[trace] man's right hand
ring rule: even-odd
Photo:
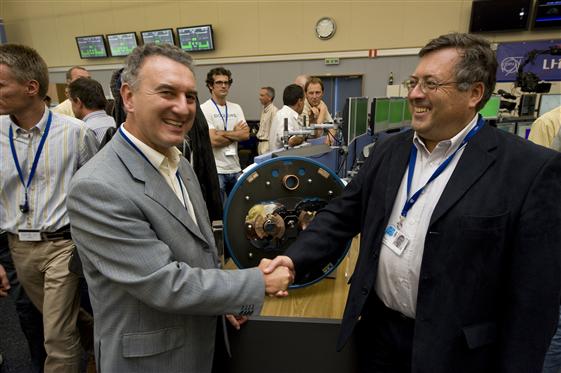
[[[294,271],[287,266],[281,265],[271,266],[272,261],[268,259],[262,259],[259,266],[264,275],[265,281],[265,290],[267,294],[271,296],[284,297],[288,295],[287,287],[294,281]]]
[[[4,297],[8,295],[8,291],[11,287],[8,278],[7,274],[3,266],[1,264],[0,266],[0,297]]]

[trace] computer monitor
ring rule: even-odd
[[[538,115],[540,116],[550,111],[559,106],[561,106],[561,94],[542,94],[540,99],[539,110]]]
[[[533,29],[550,28],[561,28],[561,1],[555,0],[537,0],[535,4],[534,12]]]
[[[169,28],[169,29],[152,30],[146,31],[141,31],[141,36],[143,44],[153,43],[158,45],[162,44],[166,44],[175,45],[173,29]]]
[[[389,104],[389,129],[395,129],[399,128],[403,126],[404,116],[405,105],[406,105],[405,99],[401,98],[391,98]]]
[[[372,133],[384,132],[388,130],[389,122],[389,98],[373,98],[371,105],[371,129]]]
[[[80,36],[76,37],[76,40],[80,55],[81,59],[96,58],[104,58],[108,57],[107,48],[106,50],[105,41],[103,35],[93,35],[91,36]]]
[[[367,132],[368,124],[368,97],[348,97],[345,103],[343,117],[343,134],[346,145],[348,144],[355,138]]]
[[[494,95],[490,97],[490,98],[484,106],[479,112],[483,117],[485,119],[497,119],[498,117],[500,106],[500,96]]]
[[[214,50],[213,32],[212,25],[201,25],[199,26],[185,27],[177,28],[180,48],[188,52],[207,51]]]
[[[116,57],[124,57],[129,55],[138,45],[137,36],[135,32],[127,32],[129,33],[108,34],[107,39],[109,46],[111,56]]]
[[[412,119],[412,114],[409,106],[407,100],[406,101],[404,107],[404,111],[403,120],[405,124],[410,124],[410,123]]]

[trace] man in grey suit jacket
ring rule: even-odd
[[[287,268],[266,277],[259,268],[233,271],[221,270],[207,212],[194,171],[174,146],[182,142],[185,134],[192,126],[196,110],[196,85],[189,56],[178,48],[170,46],[145,45],[134,50],[126,62],[121,93],[128,115],[126,121],[108,145],[73,178],[67,203],[74,237],[83,263],[84,272],[89,286],[95,321],[95,351],[98,370],[102,372],[211,372],[217,315],[234,314],[239,318],[228,317],[236,327],[249,315],[260,311],[265,293],[283,292],[292,278]]]

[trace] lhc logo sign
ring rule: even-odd
[[[507,76],[512,74],[516,74],[523,60],[523,57],[505,57],[501,62],[500,68],[503,73]]]

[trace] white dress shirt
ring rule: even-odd
[[[269,150],[272,151],[282,149],[283,145],[282,138],[284,130],[284,119],[287,118],[288,120],[288,131],[297,131],[301,129],[301,126],[299,122],[299,114],[289,106],[284,105],[276,114],[271,125],[269,137]]]
[[[466,146],[457,153],[441,174],[428,185],[408,212],[400,230],[410,241],[400,257],[383,242],[381,248],[375,289],[378,296],[388,308],[395,310],[411,318],[415,318],[417,296],[420,272],[424,249],[424,243],[432,214]],[[442,162],[446,160],[461,144],[464,138],[477,123],[477,115],[469,124],[453,138],[439,142],[432,152],[428,151],[421,138],[415,132],[412,144],[418,149],[411,189],[411,196],[423,187]],[[408,168],[406,168],[388,223],[395,226],[398,222],[407,197],[407,182]]]
[[[179,178],[176,176],[179,165],[181,153],[176,147],[169,148],[167,156],[161,153],[147,145],[126,130],[125,125],[120,127],[124,133],[146,157],[154,167],[162,176],[182,204],[187,210],[194,222],[198,225],[194,212],[193,206],[190,199],[189,194],[185,186],[183,181],[179,182]]]

